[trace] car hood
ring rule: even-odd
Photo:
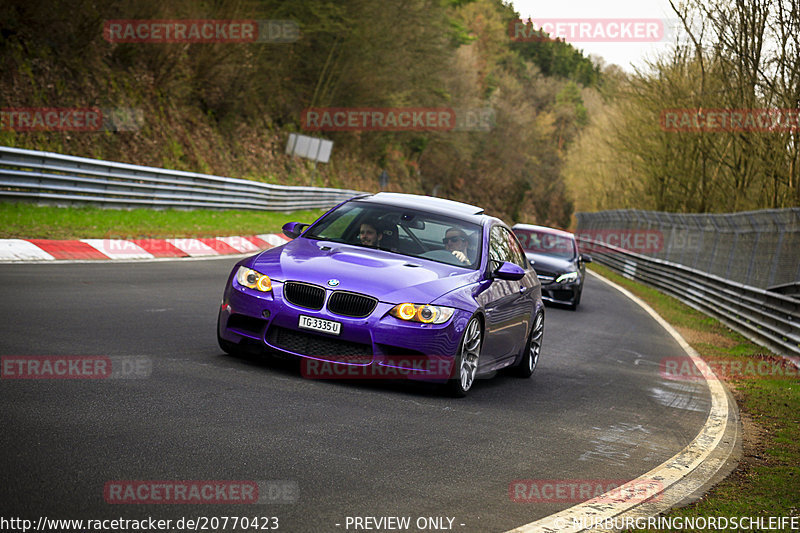
[[[565,259],[543,254],[539,254],[530,252],[526,252],[526,255],[533,264],[534,269],[538,272],[558,273],[562,273],[576,270],[576,266],[574,260]]]
[[[465,285],[479,281],[480,272],[381,250],[371,249],[328,241],[307,239],[301,237],[278,248],[266,251],[254,258],[251,267],[277,281],[301,281],[339,290],[343,290],[368,294],[388,303],[430,303],[445,294]],[[339,280],[335,288],[329,284],[328,280]]]

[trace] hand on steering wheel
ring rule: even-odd
[[[468,259],[464,253],[458,250],[454,250],[451,252],[460,262],[465,263],[469,263]]]

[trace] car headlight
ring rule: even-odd
[[[576,281],[578,278],[578,272],[574,271],[573,272],[569,272],[559,275],[556,280],[555,279],[556,283],[567,283]]]
[[[389,311],[391,315],[402,320],[419,322],[429,324],[440,324],[445,322],[450,319],[455,310],[449,307],[438,306],[423,304],[402,303],[395,306]]]
[[[271,281],[269,277],[254,270],[241,266],[240,266],[236,275],[236,279],[239,284],[245,287],[263,292],[268,292],[272,290]]]

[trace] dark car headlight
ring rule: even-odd
[[[454,308],[423,304],[402,303],[395,306],[388,312],[395,317],[405,321],[413,321],[423,323],[442,324],[451,318],[455,310]]]
[[[242,266],[237,270],[236,279],[239,284],[245,287],[263,292],[270,292],[272,289],[271,281],[269,277],[252,269]]]
[[[556,278],[555,283],[570,283],[578,280],[578,271],[573,271],[571,272],[567,272],[560,275]]]

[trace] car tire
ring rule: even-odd
[[[218,336],[218,343],[220,347],[227,355],[236,356],[240,356],[244,354],[239,345],[223,339]]]
[[[478,316],[473,316],[467,324],[455,358],[450,380],[447,385],[448,391],[453,397],[464,397],[474,384],[479,360],[483,336],[481,321]]]
[[[533,373],[537,367],[542,345],[544,330],[544,313],[540,311],[536,315],[534,319],[532,328],[521,359],[514,369],[517,376],[524,378],[529,378]]]
[[[223,351],[227,354],[233,356],[240,356],[244,353],[241,347],[237,344],[226,340],[221,337],[219,333],[220,327],[220,318],[218,314],[217,327],[217,336],[218,344]]]
[[[581,301],[582,289],[577,293],[577,294],[573,302],[569,307],[572,311],[576,311]]]

